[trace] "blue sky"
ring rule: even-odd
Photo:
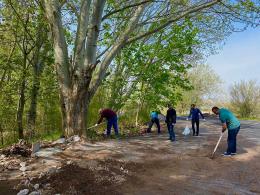
[[[242,80],[247,80],[256,79],[260,84],[260,28],[255,29],[249,29],[243,32],[235,33],[228,37],[222,49],[215,55],[208,57],[207,62],[216,72],[221,78],[224,83],[224,86],[227,90],[234,82],[238,82]]]

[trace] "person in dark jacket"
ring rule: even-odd
[[[151,129],[154,123],[157,125],[158,133],[159,134],[161,133],[160,128],[160,123],[158,115],[159,112],[155,111],[152,111],[150,115],[151,120],[149,124],[147,129],[147,133],[151,133]]]
[[[109,109],[100,109],[99,111],[100,117],[96,125],[96,126],[102,122],[103,118],[106,118],[107,120],[107,136],[110,136],[111,132],[111,129],[113,125],[113,127],[115,132],[115,136],[116,135],[120,134],[118,132],[118,119],[117,115],[113,110]]]
[[[171,141],[175,141],[174,125],[176,124],[176,111],[169,103],[168,108],[166,116],[166,121],[164,122],[166,122],[169,134],[169,138]]]
[[[196,125],[196,136],[200,135],[199,134],[199,121],[200,123],[199,117],[200,119],[199,115],[201,115],[201,116],[205,121],[205,119],[199,108],[197,108],[196,109],[195,104],[192,104],[191,106],[190,113],[187,119],[187,121],[190,117],[191,119],[193,132],[193,136],[195,136],[195,123]]]

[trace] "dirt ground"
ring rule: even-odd
[[[26,178],[30,178],[31,189],[33,184],[40,184],[39,193],[44,194],[137,194],[143,195],[148,194],[241,194],[260,194],[260,123],[250,121],[242,122],[241,129],[238,136],[238,155],[230,157],[222,157],[221,154],[226,150],[226,134],[221,142],[219,147],[213,160],[209,158],[214,148],[219,136],[221,127],[219,122],[215,120],[210,120],[205,122],[201,121],[201,131],[200,136],[196,137],[190,136],[184,137],[181,133],[186,125],[190,125],[190,121],[184,121],[178,120],[176,127],[177,141],[173,143],[167,140],[168,136],[165,129],[163,134],[159,136],[155,133],[143,136],[120,140],[108,140],[100,142],[91,143],[87,142],[78,142],[70,145],[67,149],[50,156],[31,159],[28,163],[30,167],[30,171],[26,171],[26,175],[22,175],[20,171],[16,169],[8,171],[0,169],[0,194],[16,194],[19,190],[27,187],[22,183]],[[27,161],[22,158],[21,161]],[[16,189],[12,188],[16,185]]]

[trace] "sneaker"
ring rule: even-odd
[[[221,155],[226,156],[231,156],[231,153],[225,152]]]
[[[238,153],[231,153],[231,155],[236,155]]]

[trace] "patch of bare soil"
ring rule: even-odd
[[[31,162],[27,161],[29,170],[24,173],[26,177],[35,178],[30,181],[29,190],[33,192],[32,186],[39,184],[38,192],[42,194],[88,194],[132,194],[148,195],[167,194],[228,194],[251,195],[260,194],[260,182],[259,178],[260,174],[260,134],[258,130],[260,128],[260,124],[254,124],[250,123],[246,126],[242,124],[240,132],[238,136],[238,155],[230,157],[222,157],[220,153],[225,152],[227,135],[224,136],[213,160],[209,158],[214,148],[220,133],[221,128],[217,122],[213,120],[205,123],[201,123],[201,133],[198,137],[188,136],[184,137],[181,133],[184,128],[188,124],[186,121],[178,122],[175,128],[177,137],[177,141],[172,143],[168,140],[168,133],[163,133],[162,135],[152,134],[125,139],[113,140],[107,140],[100,142],[90,143],[85,141],[74,143],[59,153],[40,157]],[[22,174],[18,171],[20,161],[5,157],[0,162],[3,164],[2,173],[0,165],[1,178],[7,178],[4,182],[0,181],[0,194],[12,194],[12,185],[16,185],[9,179],[11,175]],[[18,190],[28,188],[29,187],[24,186]],[[30,167],[34,167],[31,171]]]
[[[5,180],[0,181],[0,194],[3,195],[16,195],[18,191],[14,189],[14,185],[15,187],[19,182],[20,181],[12,180]]]
[[[126,181],[130,176],[130,169],[134,169],[132,168],[135,167],[134,163],[125,163],[109,159],[105,161],[98,161],[95,166],[89,166],[81,167],[75,163],[67,165],[62,166],[59,170],[54,173],[46,175],[39,179],[39,178],[33,180],[32,183],[36,184],[38,182],[41,186],[41,190],[42,194],[56,194],[73,195],[77,195],[85,194],[83,195],[93,194],[97,195],[102,194],[109,194],[113,195],[122,194],[118,191],[117,187]]]

